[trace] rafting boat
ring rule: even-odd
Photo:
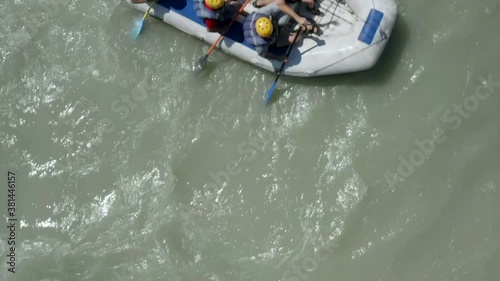
[[[394,0],[322,0],[319,4],[320,15],[314,16],[303,3],[298,2],[291,5],[299,15],[312,19],[322,28],[324,34],[305,37],[303,41],[295,45],[291,52],[287,63],[283,71],[283,75],[302,77],[325,76],[366,70],[374,66],[379,59],[387,43],[396,21],[398,14],[398,7]],[[192,0],[158,0],[150,11],[150,15],[158,18],[184,32],[212,44],[216,42],[221,34],[207,32],[205,24],[195,13]],[[225,52],[264,69],[273,72],[280,68],[281,62],[264,58],[258,55],[254,47],[244,40],[243,29],[244,16],[258,10],[250,4],[245,7],[244,11],[219,43],[218,47]],[[123,0],[134,8],[144,13],[150,8],[151,3],[132,4],[130,0]],[[284,14],[280,19],[280,24],[293,24],[294,20]],[[285,54],[286,48],[281,48],[273,51],[279,53]]]

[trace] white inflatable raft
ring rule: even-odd
[[[387,43],[398,16],[398,7],[394,0],[330,0],[324,0],[320,2],[319,8],[323,15],[314,16],[307,10],[303,4],[293,4],[296,11],[301,15],[312,19],[317,22],[323,31],[321,36],[314,35],[306,38],[300,43],[296,44],[283,71],[283,75],[306,77],[332,75],[367,70],[376,64]],[[150,14],[187,33],[212,44],[218,39],[220,33],[208,33],[203,21],[196,16],[193,6],[193,0],[159,0],[151,9]],[[244,41],[242,26],[244,17],[240,16],[237,21],[219,44],[219,48],[225,52],[269,71],[276,71],[281,66],[280,62],[263,58],[258,55],[254,48]],[[145,13],[149,7],[148,3],[138,4],[132,4],[130,0],[123,0],[134,8]],[[257,9],[249,3],[244,10],[249,14]]]

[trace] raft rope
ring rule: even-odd
[[[344,11],[353,15],[356,21],[359,21],[369,25],[373,26],[372,24],[367,22],[366,19],[364,19],[360,17],[342,0],[332,0],[330,6],[326,9],[327,13],[334,4],[336,6],[335,7],[332,13],[331,19],[326,23],[322,24],[319,24],[319,26],[325,26],[329,25],[332,21],[334,17],[336,17],[352,25],[354,24],[350,21],[340,16],[335,14],[339,8]],[[385,31],[379,26],[377,29],[379,30],[381,35],[384,39],[389,37]],[[372,0],[373,9],[376,9],[375,5],[374,0]],[[325,15],[325,13],[323,13],[323,15],[318,19],[322,19]],[[345,6],[340,4],[341,1],[344,2]]]
[[[327,26],[331,24],[333,20],[334,17],[336,17],[342,20],[351,25],[353,25],[354,24],[350,21],[339,15],[336,15],[335,13],[340,6],[338,1],[333,1],[332,0],[331,5],[325,10],[329,13],[330,8],[334,5],[334,2],[336,2],[336,6],[333,12],[331,12],[332,15],[329,21],[325,23],[321,24],[317,24],[320,26]],[[342,10],[349,12],[350,14],[354,14],[344,9]]]
[[[325,24],[321,24],[320,26],[322,26],[329,25],[332,21],[335,15],[335,13],[339,5],[339,3],[338,1],[334,1],[332,0],[329,7],[326,9],[325,10],[325,11],[329,11],[332,6],[336,3],[336,6],[329,21]],[[323,14],[320,18],[319,16],[320,22],[322,18],[323,19],[326,14],[327,13],[323,13]]]
[[[318,72],[322,70],[337,64],[364,51],[374,46],[375,46],[381,42],[388,39],[389,37],[385,31],[379,26],[377,29],[379,30],[381,35],[381,39],[373,43],[354,53],[334,62],[333,63],[326,66],[311,73],[313,73],[313,74]],[[338,7],[342,7],[340,8],[350,13],[351,13],[351,11],[355,12],[345,3],[345,4],[349,9],[350,11],[347,10],[338,3],[342,0],[332,0],[332,4],[329,8],[333,5],[333,2],[336,2],[337,4],[332,14],[332,20],[335,15],[335,13]],[[360,21],[366,24],[373,26],[372,24],[367,22],[366,19],[363,19],[356,14],[357,13],[352,13],[357,21]],[[374,0],[372,0],[373,8],[374,9],[376,9],[375,5]],[[337,15],[338,18],[342,18],[341,17]],[[348,20],[342,19],[346,21]]]
[[[334,17],[337,10],[340,5],[340,1],[339,0],[335,1],[332,2],[336,2],[336,5],[334,11],[332,12],[332,16],[330,20],[330,21],[333,20]]]
[[[384,37],[374,43],[354,53],[336,61],[332,63],[311,73],[312,74],[316,73],[322,70],[337,64],[343,61],[360,53],[370,48],[387,39],[387,38]]]

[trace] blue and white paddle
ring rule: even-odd
[[[143,28],[145,20],[149,14],[150,12],[150,11],[155,4],[157,2],[153,2],[150,6],[145,14],[141,19],[136,21],[134,24],[133,30],[130,32],[133,41],[137,40]]]

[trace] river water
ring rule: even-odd
[[[203,74],[196,78],[191,71],[192,62],[204,54],[210,46],[150,17],[142,34],[134,45],[127,40],[132,23],[143,15],[119,1],[85,1],[47,0],[42,3],[18,0],[5,2],[0,8],[0,106],[1,170],[0,213],[7,222],[7,172],[16,173],[15,206],[15,274],[9,272],[9,229],[6,221],[0,229],[0,280],[86,281],[173,280],[323,281],[398,280],[494,281],[500,276],[500,124],[499,120],[500,98],[500,2],[494,0],[398,1],[401,13],[383,56],[373,69],[360,73],[310,79],[285,77],[278,82],[277,101],[266,107],[261,99],[274,80],[274,75],[220,52],[214,52]]]

